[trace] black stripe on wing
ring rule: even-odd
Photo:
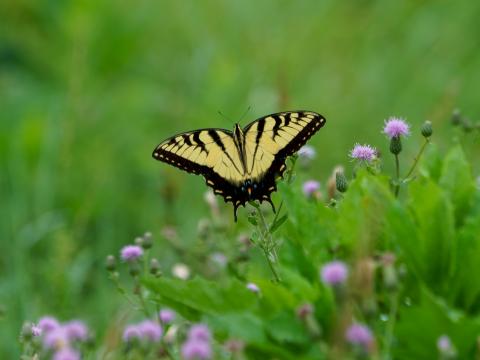
[[[292,111],[272,114],[264,117],[249,124],[245,127],[245,133],[257,121],[261,124],[261,121],[271,116],[275,121],[272,131],[273,140],[282,127],[286,127],[297,120],[301,120],[309,115],[313,117],[310,122],[305,125],[300,125],[304,128],[280,150],[275,155],[272,163],[261,179],[262,186],[261,187],[262,191],[254,194],[254,198],[261,201],[265,200],[271,202],[270,197],[272,192],[277,191],[276,183],[276,179],[283,176],[286,167],[285,163],[287,158],[295,153],[321,128],[325,125],[326,121],[324,117],[317,113],[309,111]],[[282,123],[280,116],[284,116],[284,122]],[[292,117],[291,114],[298,114],[298,117]]]

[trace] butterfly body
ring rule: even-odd
[[[207,185],[213,188],[215,194],[223,196],[225,202],[232,202],[234,207],[234,216],[236,221],[236,210],[240,205],[244,206],[249,201],[257,200],[269,202],[272,206],[271,193],[276,190],[276,179],[282,176],[286,168],[285,162],[287,157],[299,150],[315,132],[319,130],[326,122],[322,116],[314,112],[306,111],[296,111],[273,114],[257,119],[243,129],[237,123],[232,131],[221,129],[202,129],[175,135],[159,144],[154,150],[152,156],[159,161],[165,162],[191,173],[202,175],[205,179]]]

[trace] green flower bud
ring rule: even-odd
[[[141,245],[145,250],[146,250],[150,249],[153,245],[152,235],[150,232],[146,232],[143,237],[143,241]]]
[[[150,266],[149,270],[152,275],[159,275],[160,273],[160,265],[159,261],[155,258],[152,258],[150,262]]]
[[[431,121],[427,121],[429,120],[425,121],[423,125],[422,124],[421,132],[422,136],[426,137],[424,138],[429,138],[432,134],[433,132],[432,125]]]
[[[105,266],[106,270],[110,272],[114,271],[116,268],[116,258],[112,255],[108,255],[106,259]]]
[[[143,247],[144,240],[143,237],[136,237],[134,241],[135,244],[139,246]]]
[[[456,126],[460,124],[462,121],[461,113],[459,109],[454,109],[451,119],[452,125]]]
[[[130,262],[129,265],[129,271],[130,275],[134,277],[138,275],[140,272],[140,267],[139,263],[135,261],[136,262]]]
[[[402,151],[402,147],[401,140],[399,136],[394,136],[396,137],[392,137],[390,144],[390,152],[395,155],[397,155]]]
[[[335,176],[336,184],[336,188],[339,192],[343,193],[346,192],[346,191],[348,187],[348,183],[346,178],[343,172],[336,172]]]

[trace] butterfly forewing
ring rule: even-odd
[[[241,177],[242,167],[238,152],[235,147],[234,141],[231,133],[225,130],[217,129],[204,129],[190,132],[182,133],[166,140],[157,146],[153,152],[153,158],[170,164],[188,172],[203,175],[207,181],[207,184],[217,190],[217,193],[221,193],[223,182],[237,183]]]
[[[285,169],[285,162],[286,158],[296,152],[307,142],[309,138],[325,124],[325,119],[320,115],[314,112],[302,111],[296,112],[286,112],[274,114],[258,119],[245,127],[245,150],[247,154],[247,166],[248,172],[254,179],[273,178],[277,175],[281,175]]]

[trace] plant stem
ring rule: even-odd
[[[396,177],[397,183],[395,187],[395,197],[398,197],[399,192],[400,188],[400,167],[398,154],[395,154],[395,159],[396,173]]]
[[[261,237],[261,241],[260,246],[264,253],[268,263],[276,282],[280,282],[281,281],[276,271],[271,259],[272,254],[276,258],[275,247],[273,243],[273,240],[264,216],[259,207],[256,208],[258,216],[261,221],[262,228],[260,230]]]
[[[388,322],[385,334],[384,344],[385,348],[385,354],[384,359],[387,360],[391,359],[390,353],[391,349],[396,318],[398,306],[398,291],[391,294],[391,304],[389,316],[389,322]]]
[[[407,174],[404,178],[405,179],[409,178],[413,172],[417,165],[419,160],[421,157],[426,147],[429,143],[430,142],[429,138],[426,138],[425,141],[416,157],[414,158],[414,162],[411,167]]]

